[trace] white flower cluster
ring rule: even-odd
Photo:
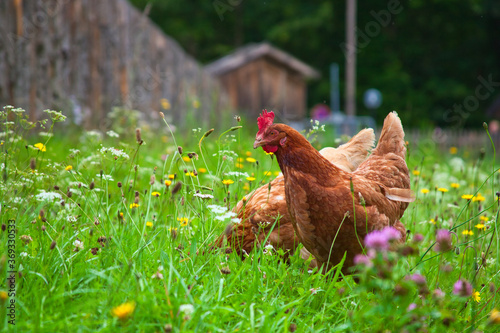
[[[227,176],[246,177],[244,178],[249,177],[248,173],[244,172],[241,172],[234,171],[225,173]]]
[[[116,148],[110,147],[101,147],[101,149],[99,151],[104,154],[108,152],[109,152],[114,156],[118,157],[119,158],[129,159],[129,155],[127,154],[122,150]]]
[[[110,137],[114,137],[118,138],[119,136],[120,135],[112,130],[110,130],[105,133]]]
[[[44,190],[38,190],[41,192],[35,196],[36,200],[39,201],[47,201],[62,200],[62,196],[58,193],[54,192],[47,192]]]
[[[114,180],[111,175],[109,175],[103,174],[102,177],[103,180],[108,181],[114,181]],[[96,174],[96,177],[101,178],[101,175],[100,174]]]

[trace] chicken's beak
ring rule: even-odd
[[[262,138],[260,135],[258,138],[257,136],[254,142],[253,148],[255,149],[259,147],[263,146],[264,142],[263,143]]]

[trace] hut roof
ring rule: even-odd
[[[249,62],[261,57],[269,57],[303,76],[303,77],[312,79],[320,77],[320,74],[313,68],[287,53],[277,48],[266,42],[260,43],[252,43],[237,49],[232,53],[221,58],[209,64],[205,67],[208,72],[216,76],[221,75],[240,67]]]

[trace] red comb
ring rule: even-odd
[[[273,124],[274,118],[274,113],[273,111],[267,112],[267,110],[265,108],[262,113],[258,118],[258,124],[259,132],[257,133],[261,133],[264,132],[267,127]]]

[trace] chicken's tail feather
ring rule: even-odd
[[[403,158],[404,160],[406,153],[406,148],[404,138],[404,132],[401,121],[396,112],[393,111],[385,118],[384,123],[378,144],[372,154],[379,155],[384,155],[388,153],[393,153]]]

